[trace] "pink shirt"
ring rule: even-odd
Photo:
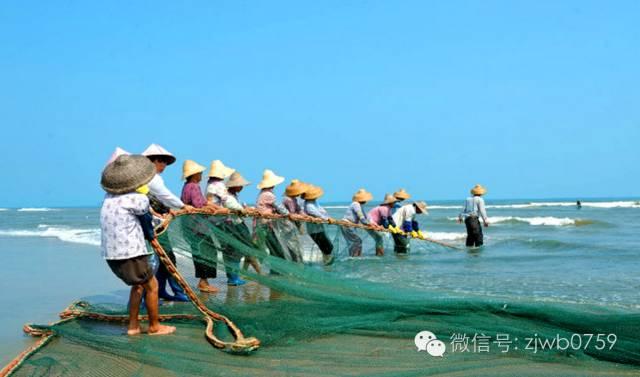
[[[385,205],[381,205],[376,207],[369,211],[367,215],[371,222],[375,223],[376,224],[381,225],[383,224],[382,219],[389,217],[391,214],[391,208]]]
[[[181,196],[182,203],[198,208],[204,207],[207,203],[206,198],[204,197],[198,184],[193,182],[184,184]]]

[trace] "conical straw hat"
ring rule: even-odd
[[[360,188],[354,195],[352,199],[353,201],[358,202],[367,202],[373,199],[373,195],[365,190],[364,188]]]
[[[487,190],[482,185],[478,184],[477,184],[470,191],[472,195],[481,195],[479,196],[486,194]]]
[[[117,158],[118,157],[122,155],[130,155],[131,153],[119,147],[116,147],[116,148],[110,157],[105,165],[105,167],[116,160]]]
[[[420,211],[424,214],[428,214],[427,205],[424,201],[421,201],[413,203],[420,209]]]
[[[246,186],[250,184],[250,182],[243,178],[241,174],[236,171],[230,175],[229,179],[226,185],[228,188],[235,187],[242,187]]]
[[[139,155],[122,155],[118,157],[103,170],[101,180],[101,185],[106,192],[113,194],[123,194],[135,191],[139,187],[148,183],[156,174],[155,166],[145,156]]]
[[[290,197],[294,197],[302,194],[306,191],[307,187],[306,184],[296,179],[293,179],[290,184],[286,187],[285,191],[285,195],[289,196]]]
[[[231,168],[227,167],[219,160],[216,160],[211,163],[209,177],[218,178],[223,179],[231,175],[235,170]]]
[[[410,194],[406,192],[404,188],[401,189],[393,194],[395,198],[399,199],[400,200],[405,200],[410,198],[411,196]]]
[[[386,192],[384,199],[385,200],[381,203],[382,205],[387,204],[392,204],[397,202],[398,201],[396,197],[394,195],[387,193]]]
[[[321,187],[310,185],[307,189],[303,195],[304,200],[314,200],[322,196],[324,193],[323,189]]]
[[[183,172],[182,179],[184,180],[189,177],[195,174],[200,173],[206,170],[207,169],[203,166],[191,160],[186,160],[183,164]]]
[[[167,165],[171,165],[176,161],[176,157],[161,146],[157,144],[152,144],[141,154],[147,157],[158,156],[164,156],[167,160]]]
[[[285,178],[280,176],[277,176],[272,170],[266,169],[263,173],[263,177],[261,182],[257,185],[258,189],[262,189],[266,188],[273,187],[281,183],[285,180]]]

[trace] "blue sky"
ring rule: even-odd
[[[137,153],[154,141],[176,154],[179,162],[168,169],[164,179],[177,192],[182,161],[189,158],[206,165],[219,158],[256,184],[264,167],[288,178],[301,178],[325,187],[325,201],[349,200],[353,192],[363,186],[381,200],[384,193],[401,187],[426,200],[463,198],[476,182],[489,187],[489,198],[610,197],[637,196],[639,183],[640,91],[640,2],[550,1],[455,1],[451,2],[397,1],[103,2],[13,2],[0,4],[0,172],[3,178],[0,207],[98,205],[103,195],[98,182],[104,163],[116,145]],[[253,187],[243,196],[250,202],[257,192]]]

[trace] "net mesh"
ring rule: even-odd
[[[88,314],[49,326],[37,327],[56,336],[12,372],[16,375],[74,375],[97,376],[137,375],[161,376],[208,375],[234,376],[249,375],[281,376],[326,375],[410,376],[434,374],[490,376],[543,375],[581,376],[588,370],[591,375],[637,375],[640,364],[640,314],[598,306],[531,303],[514,299],[506,300],[411,288],[401,283],[378,283],[352,277],[350,273],[362,260],[347,257],[360,242],[367,263],[382,263],[393,254],[394,241],[388,233],[354,228],[345,236],[345,226],[340,224],[317,224],[280,218],[273,219],[192,213],[176,217],[166,225],[159,238],[164,251],[176,254],[178,272],[192,287],[197,285],[196,270],[218,275],[212,282],[226,283],[225,273],[238,273],[251,282],[241,287],[229,287],[222,283],[218,294],[199,294],[198,299],[210,309],[231,319],[246,336],[259,338],[260,349],[243,356],[216,350],[203,337],[204,322],[201,313],[190,303],[167,303],[159,309],[177,329],[175,335],[158,337],[142,336],[124,337],[127,308],[122,304],[83,304],[74,306],[74,310]],[[514,350],[514,343],[508,352],[497,346],[496,334],[509,334],[511,340],[537,337],[541,339],[570,338],[574,334],[616,334],[616,346],[597,349],[593,343],[585,349]],[[415,351],[414,337],[420,330],[430,330],[447,345],[447,351],[442,358]],[[469,341],[468,351],[453,352],[453,332],[471,337],[477,333],[490,336],[490,349],[478,353]],[[421,253],[444,246],[421,240],[410,240],[410,252],[403,262],[410,264],[412,253]],[[214,326],[215,336],[231,342],[234,338],[226,326]],[[327,241],[332,245],[333,264],[326,266],[322,263]],[[382,245],[390,256],[374,259],[375,248]],[[244,262],[258,262],[262,271],[259,275],[252,267],[244,268]],[[327,240],[318,242],[310,235],[324,232]]]

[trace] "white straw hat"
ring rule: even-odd
[[[226,166],[220,160],[216,160],[211,163],[209,177],[224,179],[231,175],[235,170]]]
[[[176,161],[176,157],[161,146],[157,144],[152,144],[141,154],[149,158],[156,156],[161,156],[167,159],[167,165],[171,165]]]
[[[263,177],[261,182],[257,185],[258,189],[262,189],[276,186],[277,185],[282,183],[285,179],[284,177],[278,176],[271,170],[267,169],[263,171]]]

